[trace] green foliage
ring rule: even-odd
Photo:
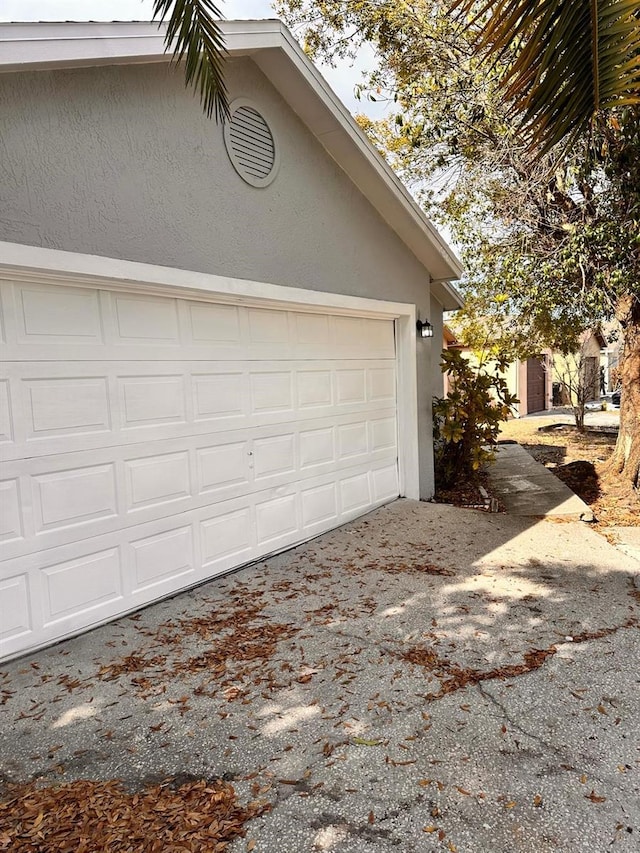
[[[480,318],[501,318],[501,337],[509,323],[516,323],[518,347],[543,346],[569,352],[581,332],[615,316],[621,326],[624,345],[621,361],[621,424],[615,458],[616,467],[636,485],[640,482],[640,214],[640,81],[638,77],[640,17],[632,0],[508,0],[446,0],[277,0],[277,7],[314,57],[326,60],[355,55],[366,41],[376,50],[378,66],[362,80],[359,96],[389,103],[384,121],[362,121],[365,132],[403,179],[430,217],[452,234],[469,274],[462,284]],[[538,43],[523,17],[519,40],[503,25],[503,39],[488,63],[478,47],[478,27],[462,25],[450,11],[465,2],[471,19],[486,24],[495,8],[497,27],[501,16],[522,10],[547,28]],[[536,134],[522,105],[530,83],[543,96],[535,108],[544,121],[551,116],[564,133],[565,107],[581,111],[588,103],[589,121],[566,125],[571,145],[548,146],[554,135]],[[596,34],[599,67],[581,59]],[[515,69],[521,69],[520,85],[505,94],[504,82]],[[564,61],[570,62],[577,76],[568,76],[555,88]],[[565,52],[553,49],[557,23],[557,35],[569,49]],[[631,97],[617,97],[626,86]],[[607,107],[593,116],[593,106]]]
[[[640,24],[637,0],[548,0],[542,3],[525,0],[488,0],[480,5],[474,0],[454,0],[453,4],[467,17],[464,26],[477,33],[477,48],[490,64],[516,49],[515,55],[502,74],[500,81],[505,101],[513,105],[513,112],[519,121],[521,134],[535,147],[541,145],[545,151],[560,143],[567,145],[588,134],[594,115],[601,110],[640,103]]]
[[[435,399],[433,405],[436,488],[447,488],[457,483],[475,480],[484,465],[492,461],[494,457],[493,447],[496,443],[501,421],[508,417],[518,399],[509,393],[506,382],[501,373],[507,366],[506,362],[499,359],[495,364],[494,371],[490,372],[482,361],[476,369],[456,350],[443,351],[441,366],[443,371],[449,373],[451,390],[447,397]]]
[[[186,84],[194,87],[199,94],[204,112],[209,118],[215,113],[216,120],[223,120],[229,117],[228,97],[223,74],[225,52],[224,39],[217,22],[221,15],[214,0],[154,0],[153,18],[162,21],[168,18],[165,44],[166,50],[172,50],[174,62],[184,62]]]
[[[569,151],[530,146],[515,109],[517,101],[505,99],[502,84],[505,72],[520,56],[518,45],[509,43],[491,65],[484,62],[477,48],[477,30],[461,27],[451,12],[452,3],[439,0],[376,0],[278,0],[279,9],[315,57],[326,60],[355,55],[365,41],[375,45],[379,65],[360,85],[361,96],[389,102],[389,116],[381,121],[361,120],[366,133],[413,191],[430,217],[452,233],[469,273],[462,285],[483,317],[501,315],[517,323],[522,343],[568,348],[582,330],[614,315],[629,294],[640,300],[640,254],[639,107],[619,106],[602,115]]]

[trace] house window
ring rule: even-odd
[[[266,187],[273,181],[277,173],[278,163],[278,151],[272,130],[262,113],[250,102],[245,99],[238,99],[231,104],[231,116],[224,126],[224,139],[227,152],[235,170],[244,181],[255,187]]]

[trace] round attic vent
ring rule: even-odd
[[[277,171],[277,151],[273,135],[265,119],[252,104],[243,100],[237,100],[231,106],[231,117],[226,123],[224,129],[224,140],[228,155],[237,173],[249,184],[256,187],[265,187],[274,179]]]

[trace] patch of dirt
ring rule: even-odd
[[[587,504],[592,505],[601,497],[600,481],[595,467],[592,462],[584,460],[577,460],[566,464],[557,465],[552,468],[553,473]]]
[[[245,823],[271,808],[267,803],[254,802],[243,808],[238,804],[234,787],[224,782],[191,781],[176,787],[170,780],[137,792],[127,792],[119,780],[99,781],[80,780],[73,783],[41,787],[35,783],[7,786],[0,807],[0,849],[17,853],[90,853],[94,851],[154,853],[171,850],[224,852],[231,841],[246,834]]]
[[[490,512],[491,507],[487,505],[487,500],[481,491],[482,487],[489,496],[489,501],[494,500],[494,511],[504,511],[504,508],[496,496],[492,492],[490,481],[486,471],[481,471],[478,476],[477,482],[460,482],[449,488],[436,488],[436,493],[434,499],[437,503],[449,504],[461,508],[472,508]]]
[[[545,418],[514,419],[504,423],[501,428],[500,439],[517,441],[539,462],[550,470],[590,506],[597,520],[596,527],[640,525],[640,499],[622,479],[610,471],[607,462],[611,456],[616,442],[616,433],[596,429],[579,432],[574,426],[566,424],[555,427]]]

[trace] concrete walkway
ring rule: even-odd
[[[617,548],[629,556],[633,557],[640,562],[640,528],[634,527],[618,527],[614,526],[608,528],[607,531],[615,542]]]
[[[517,443],[499,445],[495,463],[489,467],[489,476],[493,490],[503,503],[507,512],[511,515],[526,517],[558,517],[567,520],[593,521],[593,514],[589,506],[543,465],[535,460],[528,452]]]
[[[637,853],[640,834],[640,630],[640,591],[634,584],[640,565],[579,521],[564,523],[401,500],[312,542],[45,651],[4,666],[0,679],[0,779],[57,785],[79,779],[123,779],[132,792],[160,779],[228,779],[242,801],[265,800],[271,811],[247,824],[247,837],[232,844],[228,853],[597,853]],[[50,815],[35,818],[44,832]],[[45,834],[39,850],[49,853]]]

